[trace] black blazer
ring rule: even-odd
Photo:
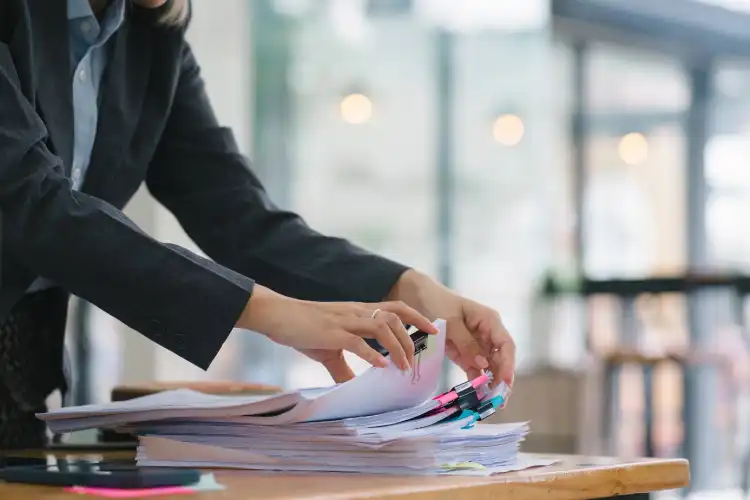
[[[204,369],[208,367],[235,324],[252,291],[254,280],[284,294],[310,300],[380,301],[406,268],[340,240],[315,233],[295,214],[279,209],[271,202],[236,145],[231,132],[218,124],[206,95],[199,67],[184,36],[184,28],[167,27],[156,22],[159,12],[129,4],[126,20],[114,37],[112,52],[102,85],[97,136],[85,182],[80,192],[73,191],[69,179],[72,151],[72,79],[65,0],[0,0],[0,209],[2,256],[0,283],[0,318],[4,317],[39,275],[92,303],[163,346]],[[120,211],[144,181],[152,194],[176,216],[189,235],[213,261],[173,245],[162,244],[141,231]]]

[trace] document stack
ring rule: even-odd
[[[527,423],[507,424],[478,423],[505,403],[504,389],[488,391],[489,375],[483,375],[436,396],[443,365],[446,321],[437,320],[438,334],[423,338],[424,345],[417,345],[417,360],[411,372],[403,372],[392,364],[385,368],[371,368],[350,381],[327,388],[302,390],[264,397],[220,396],[204,394],[188,390],[174,390],[127,401],[65,408],[38,415],[55,434],[91,428],[115,428],[139,436],[137,463],[144,466],[218,467],[275,471],[311,471],[424,475],[445,474],[487,475],[552,463],[548,461],[519,458],[518,447],[528,431]]]

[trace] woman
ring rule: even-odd
[[[314,232],[296,215],[274,207],[238,149],[230,132],[219,126],[206,95],[198,65],[184,36],[189,6],[185,0],[0,0],[0,206],[2,221],[2,280],[0,284],[0,445],[35,445],[42,441],[43,430],[33,417],[53,390],[64,387],[62,345],[68,292],[82,297],[199,367],[207,369],[233,327],[257,331],[322,363],[337,382],[354,376],[342,357],[345,349],[379,367],[387,361],[363,340],[375,339],[391,352],[394,364],[406,370],[413,361],[413,346],[401,322],[431,329],[428,319],[448,318],[447,354],[470,374],[489,367],[500,381],[512,382],[515,348],[496,311],[455,294],[423,274],[339,240]],[[119,211],[144,181],[151,193],[177,217],[190,236],[213,260],[206,260],[182,248],[154,241]]]

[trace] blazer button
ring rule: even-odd
[[[157,320],[154,319],[150,320],[150,321],[153,332],[151,333],[156,336],[161,336],[164,332],[164,328],[161,322]]]
[[[185,350],[185,336],[183,332],[174,332],[175,337],[177,342],[175,342],[176,350],[180,352],[184,352]]]

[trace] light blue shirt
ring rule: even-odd
[[[89,0],[69,0],[67,9],[69,24],[71,65],[74,69],[72,86],[74,117],[74,137],[73,160],[71,168],[71,178],[74,189],[80,189],[88,167],[95,140],[98,120],[98,101],[100,85],[108,57],[107,42],[123,23],[125,8],[125,0],[113,0],[105,11],[100,24],[92,11]]]
[[[125,11],[125,0],[114,0],[108,5],[100,23],[91,9],[89,0],[67,0],[67,13],[70,41],[70,61],[73,72],[72,88],[74,141],[73,148],[73,159],[71,167],[71,180],[74,191],[80,189],[88,169],[95,140],[98,121],[98,103],[100,86],[108,58],[108,42],[123,23]],[[40,278],[32,284],[29,292],[43,289],[53,285],[46,280]]]

